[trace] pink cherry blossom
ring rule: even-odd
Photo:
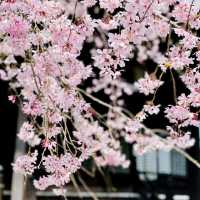
[[[34,171],[36,167],[35,165],[36,163],[38,152],[36,151],[33,153],[29,156],[30,155],[25,155],[19,156],[13,165],[13,170],[14,168],[15,172],[20,173],[24,175],[31,175]]]
[[[17,102],[16,101],[16,96],[12,95],[10,95],[9,97],[8,95],[8,100],[12,102],[13,103]]]
[[[184,149],[188,148],[194,145],[195,141],[192,137],[191,139],[191,133],[189,132],[187,132],[182,135],[179,133],[175,131],[170,127],[167,127],[167,129],[169,132],[170,136],[168,137],[167,138],[168,142],[172,145],[174,145]]]
[[[172,106],[168,108],[166,108],[165,112],[167,117],[171,123],[179,124],[179,126],[186,126],[191,125],[198,126],[199,124],[199,122],[195,113],[190,112],[188,108],[185,108],[181,106]]]
[[[24,122],[22,126],[18,135],[19,138],[25,142],[27,142],[33,139],[34,135],[34,127],[30,124],[28,122]]]
[[[70,182],[71,176],[79,170],[85,160],[92,159],[99,167],[129,167],[129,162],[122,150],[122,141],[133,145],[133,153],[140,154],[160,149],[188,148],[193,145],[194,141],[187,129],[190,126],[199,126],[200,86],[200,56],[198,31],[200,27],[199,9],[197,5],[182,0],[164,0],[160,1],[138,0],[98,0],[65,1],[43,0],[1,0],[0,5],[0,79],[9,82],[9,101],[20,103],[21,108],[27,119],[21,126],[18,137],[28,145],[30,149],[29,154],[18,157],[13,166],[14,170],[25,175],[31,175],[36,169],[42,172],[37,180],[33,181],[35,187],[40,190],[44,190],[48,188],[62,188]],[[154,98],[160,95],[158,88],[169,83],[167,79],[173,80],[173,90],[170,95],[174,97],[174,105],[155,104]],[[168,122],[167,127],[159,133],[145,125],[145,120],[161,113]],[[136,103],[132,102],[130,109],[126,104],[126,100],[137,91],[145,95],[145,103],[135,114],[131,113]],[[131,71],[133,67],[139,67],[135,82],[128,83],[122,76],[129,66]],[[187,92],[178,93],[176,81],[177,75],[187,88]],[[37,151],[30,153],[39,147],[43,149],[43,153]],[[104,109],[96,109],[96,104],[106,108]],[[145,71],[143,76],[139,75],[141,70]],[[98,19],[89,13],[94,12]],[[153,66],[147,66],[146,63],[153,63]],[[87,49],[87,44],[92,48]],[[102,15],[98,13],[103,10]]]
[[[135,86],[139,91],[140,93],[144,93],[146,95],[153,94],[157,88],[159,88],[163,83],[162,81],[158,80],[154,79],[156,80],[153,79],[146,73],[144,78],[139,79],[135,84]]]
[[[120,0],[100,0],[100,6],[105,9],[111,12],[113,12],[115,9],[120,7],[121,6],[121,2],[123,1]]]

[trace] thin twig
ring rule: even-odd
[[[68,43],[72,32],[72,27],[71,27],[76,15],[76,11],[78,3],[78,0],[76,0],[74,8],[74,12],[72,18],[70,26],[69,34],[67,39],[67,43]]]
[[[200,163],[187,153],[181,149],[176,147],[175,145],[174,147],[172,148],[181,154],[186,158],[200,169]]]
[[[146,17],[147,14],[153,4],[155,0],[152,0],[150,4],[148,6],[144,13],[144,14],[140,20],[136,22],[139,23],[143,22]]]
[[[90,172],[92,171],[87,170],[86,168],[82,166],[80,169],[84,172],[89,176],[92,178],[95,178],[95,171],[97,170]]]
[[[36,86],[38,94],[39,96],[41,93],[41,91],[37,82],[36,77],[36,75],[32,62],[31,65],[30,64],[33,76],[34,82]]]
[[[98,103],[114,111],[119,112],[119,111],[118,107],[114,107],[110,105],[109,104],[104,102],[90,94],[83,90],[84,89],[77,88],[77,90],[86,96]]]
[[[85,182],[80,175],[81,174],[78,174],[78,178],[80,182],[88,193],[89,193],[94,200],[98,200],[98,199],[94,192],[92,191],[91,190]]]
[[[177,95],[176,86],[176,82],[172,71],[170,68],[170,72],[172,80],[173,88],[173,93],[174,101],[176,104],[177,100]]]
[[[154,105],[154,103],[156,97],[156,93],[157,95],[158,89],[161,87],[157,87],[155,91],[152,99],[151,101]],[[164,73],[163,71],[160,75],[158,80],[161,81],[162,77],[164,74]]]
[[[159,13],[158,13],[154,14],[154,15],[160,18],[161,19],[162,19],[167,22],[171,24],[173,27],[181,29],[184,31],[188,32],[190,34],[194,37],[198,39],[199,39],[194,33],[190,32],[189,31],[184,29],[184,27],[182,27],[182,26],[178,24],[179,23],[171,20],[170,20],[166,17]]]
[[[173,145],[172,148],[176,151],[178,152],[191,162],[197,167],[200,169],[200,163],[186,152],[180,148],[175,145]],[[149,128],[149,132],[153,135],[155,136],[164,143],[168,145],[169,143],[167,140],[156,134],[157,131],[155,132],[150,129]]]
[[[81,196],[81,191],[77,182],[74,176],[75,175],[71,175],[71,180],[77,192],[78,192],[79,198],[83,198]]]
[[[185,27],[186,31],[187,31],[189,27],[190,17],[193,5],[195,1],[196,0],[192,0],[192,2],[191,2],[188,14],[187,18],[186,29]]]
[[[189,155],[189,154],[174,145],[173,144],[172,148],[183,155],[184,157],[190,161],[199,168],[200,168],[200,163]],[[116,110],[115,107],[113,107],[110,105],[98,99],[87,93],[83,90],[81,89],[79,89],[77,90],[83,93],[90,98],[100,104],[108,108],[111,108],[112,110]],[[163,138],[156,134],[157,132],[157,130],[153,131],[153,129],[150,129],[145,126],[142,127],[147,130],[149,130],[147,131],[151,133],[155,136],[156,136],[165,143],[168,144],[167,140]],[[117,112],[128,119],[129,119],[131,118],[125,115],[125,114],[119,111]]]

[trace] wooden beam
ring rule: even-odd
[[[31,187],[30,179],[27,179],[26,183],[25,184],[24,176],[20,174],[18,174],[13,171],[12,179],[11,192],[11,200],[36,200],[35,193],[32,186]],[[18,156],[25,154],[26,148],[26,147],[25,143],[21,142],[16,136],[15,150],[14,155],[14,161],[16,160]],[[17,133],[18,133],[21,126],[25,120],[25,119],[22,113],[19,108],[17,127]]]
[[[3,191],[4,187],[3,180],[3,168],[0,164],[0,200],[3,200]]]

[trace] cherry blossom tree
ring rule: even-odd
[[[73,0],[69,1],[39,0],[1,0],[0,7],[0,57],[1,61],[0,78],[9,82],[10,90],[9,101],[19,104],[23,112],[27,117],[18,134],[18,138],[26,143],[29,147],[28,154],[18,157],[13,166],[14,170],[26,176],[30,176],[41,169],[47,171],[33,182],[35,187],[40,190],[44,190],[52,186],[56,188],[62,188],[70,182],[71,178],[81,167],[86,160],[91,159],[100,167],[109,166],[128,168],[130,162],[122,150],[121,141],[132,144],[134,153],[140,154],[159,149],[175,149],[184,155],[200,168],[200,165],[183,150],[192,146],[195,142],[190,133],[188,127],[193,126],[199,127],[200,87],[200,44],[198,32],[200,25],[199,4],[182,0]],[[146,71],[144,75],[133,84],[128,83],[122,76],[127,67],[127,62],[133,59],[142,64],[151,59],[156,65],[153,72]],[[167,83],[163,78],[169,71],[173,84],[173,103],[166,105],[158,104],[155,100],[158,95],[158,90]],[[147,100],[142,109],[136,114],[131,113],[125,106],[124,95],[130,96],[136,92],[146,95]],[[151,129],[145,125],[144,120],[160,113],[169,121],[165,129]],[[174,74],[178,74],[187,89],[185,93],[178,94]],[[84,62],[81,58],[85,43],[93,43],[92,49],[88,52],[89,62]],[[107,109],[103,115],[93,108],[92,103],[93,101]],[[102,10],[103,14],[96,17],[91,16],[90,10]],[[102,92],[110,98],[106,101],[96,96],[97,92]],[[159,45],[166,44],[166,48],[161,50]],[[92,84],[85,84],[86,80],[90,80]]]

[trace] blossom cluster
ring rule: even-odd
[[[191,147],[194,143],[190,132],[185,130],[190,126],[199,126],[200,86],[200,55],[198,31],[200,27],[199,7],[183,0],[125,0],[72,0],[67,2],[50,0],[1,0],[0,8],[0,78],[5,81],[9,81],[11,92],[8,99],[13,103],[19,103],[23,112],[27,117],[18,134],[19,139],[27,143],[30,147],[29,154],[17,158],[13,166],[15,171],[26,175],[32,175],[35,170],[46,170],[38,179],[33,182],[37,189],[44,190],[50,187],[61,188],[70,182],[71,176],[81,168],[84,161],[91,159],[100,167],[110,166],[114,167],[119,166],[126,168],[131,164],[122,151],[121,140],[133,144],[134,152],[140,154],[157,149],[186,148]],[[143,65],[148,60],[152,60],[157,66],[153,73],[146,71],[143,76],[133,84],[128,83],[121,77],[126,69],[127,62],[134,60]],[[168,105],[156,104],[157,91],[165,84],[163,76],[170,71],[173,89],[174,105]],[[125,107],[124,95],[131,95],[137,91],[147,97],[148,100],[140,111],[134,115]],[[165,131],[166,135],[162,136],[145,125],[145,120],[151,116],[160,114],[162,111],[164,116],[169,122]],[[174,73],[178,74],[189,92],[177,96]],[[81,58],[86,43],[92,43],[92,50],[88,52],[91,61],[87,65]],[[107,108],[104,114],[100,113],[91,106],[93,101]],[[92,16],[89,10],[103,10],[103,15],[97,18]],[[103,92],[109,96],[109,102],[94,96],[99,92]],[[86,90],[81,89],[87,79],[92,80],[92,85],[88,86]],[[167,42],[166,50],[161,50],[160,45]],[[172,36],[177,38],[175,42]]]

